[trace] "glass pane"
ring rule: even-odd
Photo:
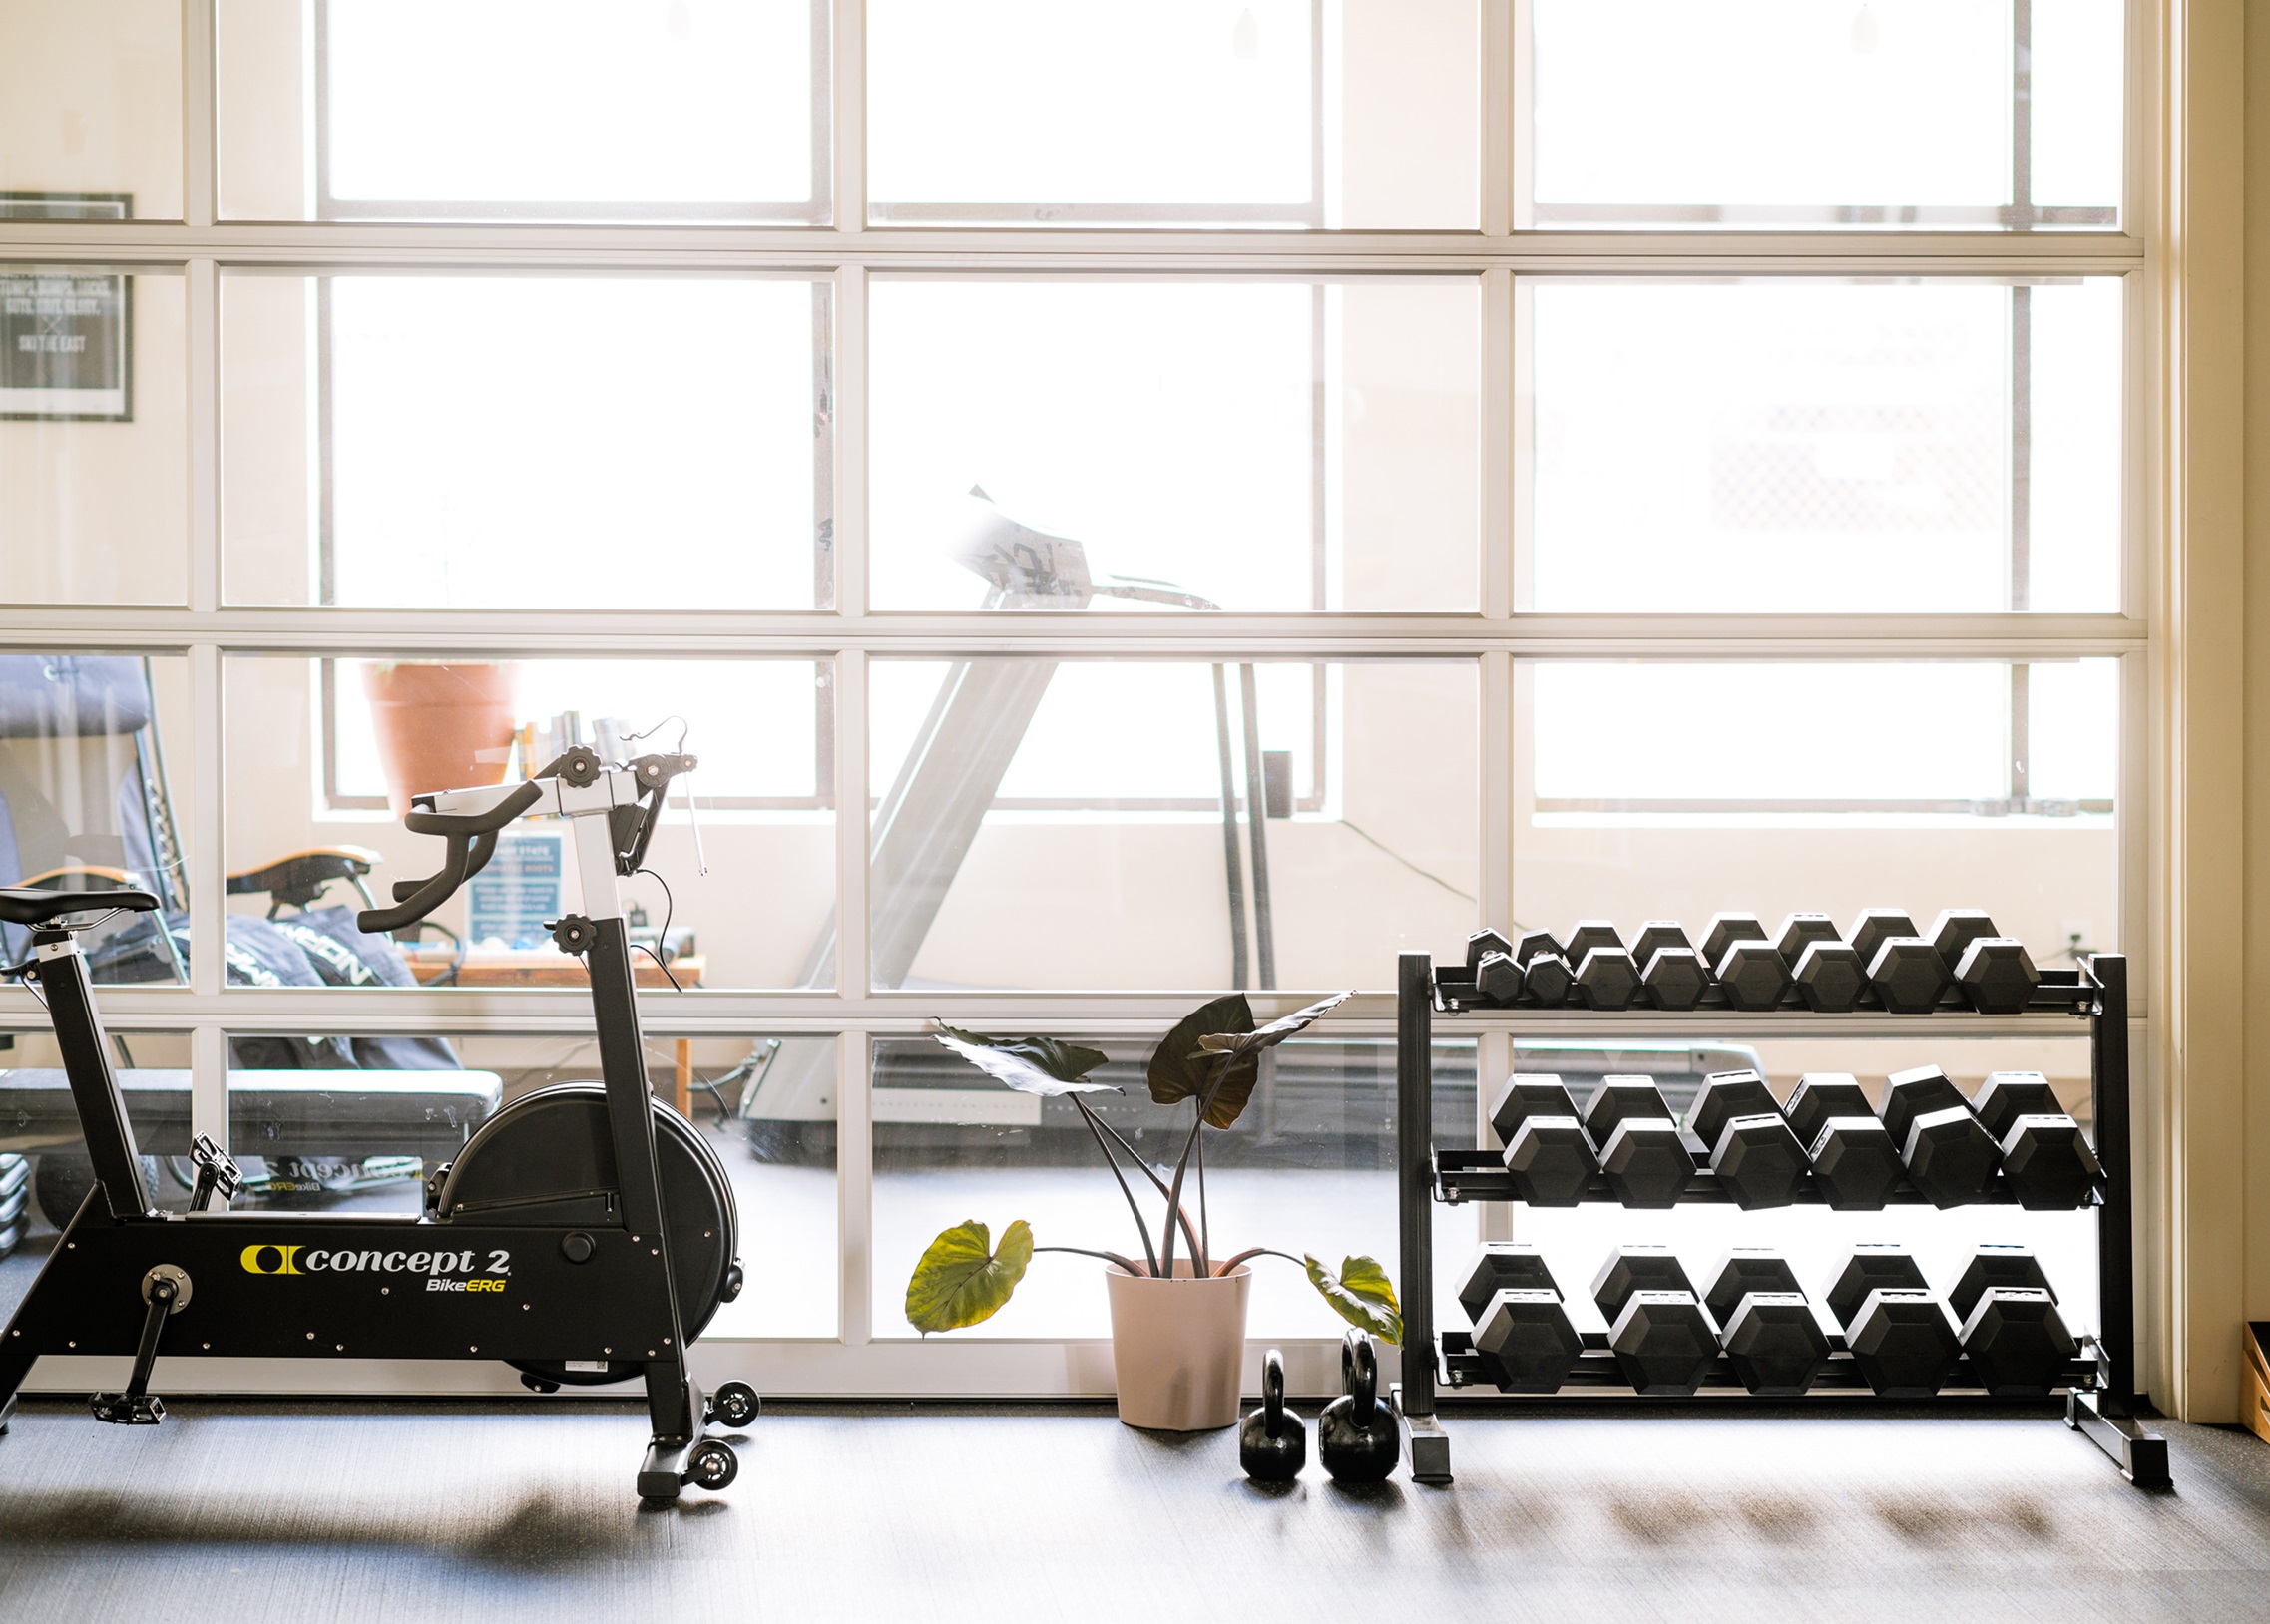
[[[871,787],[879,797],[873,828],[868,932],[878,988],[1389,988],[1401,948],[1463,937],[1474,928],[1479,867],[1476,668],[1466,660],[1236,666],[988,658],[946,663],[878,660],[871,665]]]
[[[52,651],[0,655],[0,885],[83,891],[129,886],[153,892],[165,905],[165,931],[150,914],[122,916],[82,934],[97,983],[186,982],[188,889],[185,864],[196,797],[196,758],[191,745],[187,659]],[[10,964],[30,957],[30,933],[21,926],[0,925],[0,953]]]
[[[916,1263],[937,1232],[976,1216],[998,1237],[1013,1220],[1031,1224],[1038,1245],[1078,1247],[1142,1258],[1145,1244],[1084,1121],[1069,1102],[1011,1092],[928,1039],[888,1039],[876,1043],[874,1065],[874,1329],[879,1338],[914,1337],[905,1313],[905,1290]],[[1393,1275],[1398,1268],[1394,1170],[1395,1047],[1390,1039],[1300,1037],[1280,1045],[1234,1127],[1205,1135],[1206,1239],[1216,1260],[1254,1245],[1315,1255],[1336,1269],[1349,1254],[1372,1255]],[[968,1335],[983,1337],[1097,1337],[1111,1334],[1101,1263],[1091,1258],[1042,1254],[1007,1307]],[[1151,1163],[1170,1167],[1189,1131],[1192,1107],[1152,1105],[1143,1076],[1156,1036],[1078,1039],[1110,1056],[1091,1076],[1125,1091],[1087,1096],[1098,1116]],[[1253,1260],[1248,1335],[1335,1338],[1344,1326],[1295,1265],[1274,1257]],[[1475,1047],[1454,1039],[1437,1046],[1437,1142],[1473,1144]],[[1473,1241],[1472,1209],[1437,1208],[1438,1249],[1460,1264]],[[1151,1246],[1158,1246],[1165,1201],[1127,1164]],[[1198,1223],[1195,1173],[1185,1181],[1184,1206]]]
[[[2123,10],[2118,0],[2061,0],[2055,5],[2013,4],[2011,0],[1870,0],[1833,6],[1798,0],[1697,5],[1688,0],[1533,0],[1528,41],[1529,116],[1515,138],[1527,184],[1517,203],[1520,223],[1541,227],[1971,228],[2113,227],[2119,219]]]
[[[1472,277],[1312,282],[877,281],[872,292],[872,600],[881,609],[1471,609],[1478,605],[1480,298]]]
[[[878,223],[1097,224],[1474,228],[1478,223],[1480,120],[1478,7],[1473,0],[1187,0],[1175,5],[1055,5],[1039,0],[871,0],[867,10],[869,216]]]
[[[816,223],[826,220],[828,10],[824,0],[220,0],[217,20],[222,214],[234,218],[716,220]]]
[[[0,1323],[12,1315],[42,1269],[58,1238],[93,1185],[94,1173],[52,1028],[0,1033]],[[190,1039],[185,1032],[112,1031],[112,1059],[151,1192],[162,1210],[186,1212],[196,1176],[187,1159],[191,1146]]]
[[[423,1179],[444,1163],[465,1163],[464,1144],[477,1127],[541,1088],[600,1081],[595,1038],[578,1036],[269,1036],[235,1033],[229,1041],[230,1149],[248,1177],[235,1209],[407,1214],[421,1211]],[[707,1294],[689,1308],[697,1316],[712,1311],[704,1336],[825,1337],[835,1334],[837,1292],[833,1040],[803,1038],[682,1038],[649,1033],[645,1045],[650,1081],[695,1137],[678,1136],[688,1159],[666,1171],[710,1157],[728,1181],[737,1215],[737,1254],[751,1274],[751,1289],[729,1304]],[[735,1113],[758,1080],[789,1075],[824,1080],[789,1097],[776,1083],[774,1107],[794,1119],[755,1121]]]
[[[233,603],[474,608],[808,609],[832,602],[832,511],[828,495],[827,284],[793,280],[356,276],[306,277],[227,276],[223,296],[224,543],[227,593]],[[440,379],[436,356],[478,357],[487,386]],[[629,326],[649,337],[595,357],[592,335]]]
[[[616,760],[683,744],[702,764],[683,784],[697,801],[698,832],[688,817],[685,788],[675,788],[641,873],[619,883],[633,937],[655,949],[637,960],[640,986],[658,989],[832,987],[833,814],[831,690],[812,661],[372,661],[236,656],[224,665],[228,797],[225,835],[233,936],[271,937],[275,926],[312,929],[337,939],[360,965],[297,964],[283,947],[267,970],[288,985],[584,986],[579,963],[555,949],[543,921],[581,905],[571,832],[554,819],[523,819],[505,832],[491,866],[419,926],[390,941],[354,930],[358,883],[383,899],[394,882],[433,874],[441,853],[435,840],[406,832],[394,812],[411,793],[516,779],[579,741]]]
[[[1858,1244],[1891,1242],[1911,1251],[1934,1291],[1949,1293],[1980,1246],[1999,1243],[2031,1246],[2056,1294],[2060,1315],[2075,1335],[2093,1334],[2098,1322],[2095,1219],[2090,1211],[2035,1211],[1998,1203],[1940,1209],[1919,1204],[1847,1213],[1812,1204],[1754,1211],[1716,1204],[1681,1205],[1674,1218],[1598,1202],[1566,1209],[1511,1207],[1511,1238],[1541,1247],[1580,1330],[1604,1331],[1589,1289],[1611,1249],[1629,1244],[1670,1244],[1699,1292],[1706,1292],[1731,1247],[1770,1247],[1786,1256],[1827,1332],[1841,1331],[1826,1308],[1826,1289]],[[1694,1045],[1714,1069],[1755,1067],[1784,1102],[1807,1073],[1847,1073],[1878,1103],[1888,1074],[1916,1065],[1937,1064],[1968,1095],[1975,1096],[1990,1070],[2040,1071],[2084,1129],[2092,1127],[2086,1026],[2075,1020],[2070,1036],[1988,1039],[1759,1038],[1754,1042]],[[1625,1051],[1613,1054],[1614,1071],[1653,1076],[1668,1105],[1683,1117],[1701,1080],[1686,1063],[1688,1046],[1666,1043],[1661,1056]],[[1600,1073],[1581,1052],[1517,1050],[1518,1068],[1560,1074],[1580,1107]],[[1453,1300],[1442,1325],[1467,1328],[1465,1311]]]
[[[13,0],[0,10],[0,216],[178,219],[183,215],[182,6],[175,0]]]
[[[185,284],[183,276],[84,266],[0,265],[0,604],[181,604],[187,597],[189,508]]]
[[[1885,612],[2118,609],[2121,519],[2121,283],[2114,277],[2015,285],[1981,280],[1855,282],[1783,279],[1712,283],[1524,281],[1527,321],[1529,608],[1565,611]]]
[[[1927,932],[1942,908],[1982,908],[2043,967],[2069,964],[2072,951],[2119,951],[2117,817],[2118,660],[2055,663],[1525,663],[1517,666],[1516,912],[1526,927],[1558,930],[1579,919],[1612,919],[1629,935],[1645,920],[1680,919],[1693,940],[1719,910],[1755,913],[1772,932],[1788,912],[1828,913],[1841,930],[1867,908],[1901,908]],[[1665,710],[1668,693],[1689,695],[1720,722],[1699,727],[1688,703]],[[1741,726],[1742,716],[1772,716],[1764,726]]]

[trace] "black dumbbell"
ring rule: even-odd
[[[1974,1102],[1974,1112],[2000,1147],[2005,1173],[2022,1206],[2032,1210],[2066,1210],[2086,1205],[2102,1171],[2077,1121],[2063,1111],[2046,1079],[2036,1072],[1990,1072]]]
[[[1868,984],[1866,969],[1855,949],[1840,938],[1828,915],[1813,913],[1792,913],[1784,921],[1775,944],[1807,1009],[1823,1013],[1845,1013],[1855,1009]]]
[[[1578,1205],[1589,1183],[1599,1170],[1593,1148],[1578,1119],[1576,1107],[1556,1074],[1516,1074],[1510,1078],[1493,1105],[1492,1121],[1505,1148],[1501,1156],[1520,1199],[1535,1207],[1572,1207]]]
[[[1948,1208],[1977,1202],[1985,1197],[2000,1158],[1994,1139],[1972,1111],[1970,1102],[1939,1067],[1925,1064],[1890,1075],[1879,1113],[1893,1142],[1900,1146],[1910,1179],[1935,1206]]]
[[[1706,966],[1676,921],[1645,921],[1631,951],[1642,976],[1642,987],[1657,1009],[1681,1012],[1695,1010],[1710,984]]]
[[[1962,1326],[1961,1341],[1981,1386],[1996,1395],[2040,1395],[2065,1384],[2078,1345],[2058,1314],[2056,1296],[2033,1251],[2023,1246],[1990,1244],[1979,1249],[1952,1292],[1950,1301]]]
[[[1816,1186],[1829,1206],[1838,1210],[1881,1210],[1905,1175],[1904,1165],[1888,1131],[1869,1103],[1865,1093],[1849,1073],[1810,1073],[1803,1075],[1786,1103],[1785,1114],[1807,1152]]]
[[[1514,944],[1499,931],[1486,929],[1472,934],[1469,939],[1466,958],[1468,976],[1482,996],[1498,1004],[1512,1004],[1520,992],[1520,972],[1514,961]]]
[[[1761,1011],[1775,1009],[1790,986],[1790,969],[1754,914],[1720,913],[1712,917],[1706,932],[1703,954],[1730,1008],[1742,1011]]]
[[[1293,1480],[1305,1464],[1307,1453],[1306,1421],[1284,1404],[1284,1371],[1281,1351],[1270,1347],[1263,1358],[1262,1406],[1242,1419],[1239,1433],[1240,1464],[1245,1473],[1256,1481],[1280,1482]]]
[[[1947,909],[1937,917],[1928,935],[1943,963],[1952,969],[1959,962],[1970,945],[1980,939],[1999,938],[2001,934],[1988,914],[1977,909]]]
[[[1940,1391],[1955,1372],[1963,1350],[1944,1309],[1911,1256],[1893,1245],[1858,1247],[1828,1292],[1831,1310],[1844,1329],[1847,1345],[1864,1379],[1878,1396],[1900,1398],[1930,1397]]]
[[[1747,1069],[1709,1074],[1695,1096],[1687,1118],[1687,1128],[1708,1150],[1710,1167],[1744,1211],[1790,1205],[1809,1165],[1806,1154],[1784,1119],[1778,1102],[1759,1073]]]
[[[1673,1115],[1651,1078],[1640,1076],[1607,1076],[1585,1103],[1584,1124],[1598,1157],[1600,1169],[1622,1205],[1660,1210],[1674,1206],[1689,1185],[1695,1165],[1681,1138]]]
[[[1582,1340],[1569,1318],[1559,1289],[1537,1248],[1511,1243],[1486,1243],[1478,1255],[1460,1296],[1475,1329],[1474,1346],[1498,1361],[1506,1390],[1524,1393],[1551,1393],[1563,1386],[1583,1351]]]
[[[1639,1394],[1688,1397],[1698,1390],[1718,1352],[1717,1334],[1677,1259],[1665,1247],[1631,1246],[1612,1252],[1593,1283],[1594,1302],[1609,1325],[1609,1346],[1627,1383]]]
[[[1867,970],[1870,985],[1888,1012],[1919,1014],[1935,1010],[1948,984],[1948,969],[1931,941],[1919,935],[1910,917],[1892,910],[1870,910],[1859,916],[1848,938]]]
[[[1557,1006],[1565,1003],[1575,982],[1568,955],[1562,944],[1547,931],[1530,931],[1519,937],[1513,959],[1522,972],[1522,994],[1541,1005]]]
[[[1728,1254],[1703,1302],[1715,1323],[1721,1327],[1725,1352],[1739,1380],[1752,1393],[1787,1397],[1807,1392],[1830,1356],[1829,1345],[1786,1258],[1771,1250],[1739,1248]]]
[[[1982,1014],[2005,1015],[2024,1013],[2030,1006],[2042,979],[2024,944],[2014,939],[1988,937],[1972,940],[1959,961],[1952,961],[1956,981],[1975,1010]]]
[[[1567,945],[1567,960],[1574,969],[1575,998],[1590,1009],[1619,1011],[1629,1007],[1640,986],[1639,970],[1630,952],[1626,950],[1611,923],[1604,921],[1580,921],[1571,931]]]

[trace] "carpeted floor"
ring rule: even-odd
[[[1133,1432],[1101,1409],[778,1408],[751,1427],[736,1484],[658,1510],[629,1493],[644,1435],[637,1412],[613,1407],[180,1403],[162,1428],[99,1427],[76,1403],[29,1404],[0,1447],[0,1619],[93,1621],[567,1620],[1098,1619],[1591,1620],[2231,1620],[2270,1617],[2270,1448],[2242,1432],[2170,1424],[2174,1490],[2132,1490],[2087,1441],[2044,1419],[1573,1414],[1451,1417],[1457,1486],[1339,1490],[1316,1470],[1279,1492],[1244,1483],[1229,1433],[1180,1438]]]

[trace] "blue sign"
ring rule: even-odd
[[[468,941],[475,946],[502,945],[516,949],[544,946],[551,939],[545,923],[561,917],[564,837],[554,831],[500,834],[493,858],[469,884]]]

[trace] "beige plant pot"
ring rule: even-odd
[[[365,665],[364,682],[392,814],[399,819],[415,794],[503,782],[514,731],[518,666],[511,663],[406,661]]]
[[[1173,1279],[1130,1275],[1113,1266],[1106,1271],[1112,1322],[1119,1415],[1124,1423],[1148,1429],[1186,1431],[1225,1427],[1237,1421],[1250,1276],[1244,1264],[1220,1278],[1191,1278],[1188,1259],[1177,1258]]]

